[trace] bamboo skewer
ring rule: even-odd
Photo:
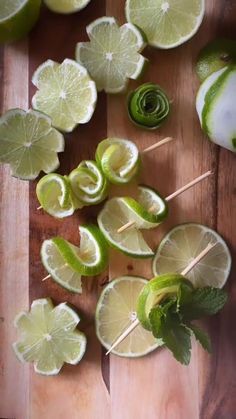
[[[205,179],[210,176],[214,174],[213,173],[212,171],[209,171],[204,174],[198,177],[184,186],[179,189],[164,199],[168,202],[170,201],[192,187]],[[132,226],[135,225],[135,221],[130,221],[124,225],[117,230],[117,233],[121,233]],[[149,211],[153,211],[154,207],[153,205],[149,210]]]
[[[207,246],[195,259],[191,261],[189,265],[182,271],[181,275],[186,276],[203,258],[216,246],[217,242],[213,244],[211,243],[210,242]],[[106,356],[107,355],[114,349],[137,327],[140,323],[138,319],[136,319],[116,340],[112,345],[110,349],[106,352]]]

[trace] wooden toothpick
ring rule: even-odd
[[[215,244],[209,243],[207,246],[197,257],[192,260],[188,266],[182,271],[181,275],[186,276],[203,258],[216,246],[217,242],[213,243]],[[115,341],[112,345],[110,349],[106,352],[106,356],[107,355],[114,349],[137,327],[140,323],[138,319],[136,319]],[[160,298],[161,300],[161,295]]]
[[[51,275],[49,275],[45,277],[41,280],[43,281],[45,281],[50,278],[51,278]]]
[[[198,177],[189,183],[179,189],[164,199],[168,202],[170,201],[192,187],[205,179],[210,176],[214,174],[213,173],[212,171],[209,171],[204,174]],[[121,233],[125,231],[127,229],[135,225],[135,221],[130,221],[124,225],[117,230],[117,233]],[[149,210],[149,211],[153,211],[153,205]]]
[[[168,137],[148,147],[142,151],[140,152],[143,154],[149,153],[150,152],[174,140],[173,139],[172,137]]]

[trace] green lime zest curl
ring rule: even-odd
[[[128,98],[128,110],[129,116],[132,122],[143,128],[150,129],[156,129],[160,127],[164,122],[167,118],[170,112],[170,102],[166,94],[162,88],[158,85],[153,83],[145,83],[137,88],[135,91],[131,92]]]

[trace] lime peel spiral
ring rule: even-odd
[[[156,129],[160,127],[165,121],[169,115],[170,111],[170,102],[164,90],[158,85],[154,83],[145,83],[132,92],[130,94],[128,98],[128,110],[129,116],[132,122],[141,127],[147,129]]]

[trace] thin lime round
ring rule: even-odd
[[[96,153],[96,159],[98,164],[99,164],[108,180],[114,184],[127,184],[138,174],[140,166],[140,158],[138,149],[136,145],[131,141],[123,139],[113,138],[109,138],[100,142],[97,148]]]
[[[157,250],[153,263],[153,269],[154,275],[160,275],[171,272],[181,273],[190,263],[197,256],[204,250],[209,243],[217,243],[215,247],[187,274],[187,278],[191,281],[194,287],[203,287],[208,286],[222,288],[227,280],[231,269],[231,257],[230,252],[225,242],[219,234],[204,225],[192,223],[186,223],[178,226],[172,229],[164,238],[161,242]]]
[[[86,69],[82,66],[74,61],[69,59],[65,59],[62,64],[49,60],[43,63],[36,71],[33,76],[32,81],[38,90],[32,99],[32,104],[33,108],[45,113],[51,117],[53,126],[64,132],[70,132],[79,124],[84,124],[90,121],[95,109],[97,98],[97,93],[95,84],[90,77]]]
[[[102,17],[93,22],[86,28],[90,41],[78,43],[76,49],[76,60],[87,68],[91,76],[96,83],[98,91],[104,90],[108,93],[117,93],[125,90],[129,79],[137,79],[142,72],[146,61],[144,57],[140,54],[145,46],[144,38],[138,29],[134,25],[127,23],[119,27],[116,21],[113,17]]]
[[[61,133],[52,127],[51,119],[42,113],[31,110],[26,112],[20,109],[14,109],[5,113],[0,119],[0,163],[5,163],[10,165],[12,175],[25,180],[33,180],[38,176],[41,171],[48,173],[52,172],[59,167],[59,161],[57,153],[64,152],[64,139]]]
[[[11,42],[17,40],[26,36],[28,32],[32,29],[38,19],[40,11],[41,4],[41,0],[1,0],[0,9],[0,43]]]
[[[97,304],[95,319],[96,323],[96,330],[97,336],[103,346],[104,346],[108,351],[119,335],[130,326],[133,321],[137,318],[136,307],[138,297],[141,291],[148,281],[140,277],[124,276],[111,281],[104,289]],[[124,357],[130,357],[132,358],[146,355],[154,350],[161,345],[160,340],[155,339],[152,334],[139,325],[136,329],[119,344],[111,353]]]
[[[86,348],[86,336],[76,328],[80,320],[79,316],[65,302],[55,307],[54,307],[50,298],[45,298],[33,301],[29,312],[21,312],[15,319],[14,325],[20,331],[20,337],[18,341],[13,344],[13,348],[18,359],[22,362],[30,362],[34,363],[34,369],[36,373],[49,376],[58,374],[65,363],[75,365],[79,363],[84,355]]]
[[[203,19],[205,8],[205,0],[170,0],[166,1],[162,0],[126,0],[126,14],[127,20],[141,29],[147,37],[149,44],[155,47],[166,49],[177,47],[188,40],[198,31]]]
[[[81,10],[87,6],[90,2],[92,0],[44,0],[45,3],[50,10],[57,13],[64,14],[69,14],[77,12]]]

